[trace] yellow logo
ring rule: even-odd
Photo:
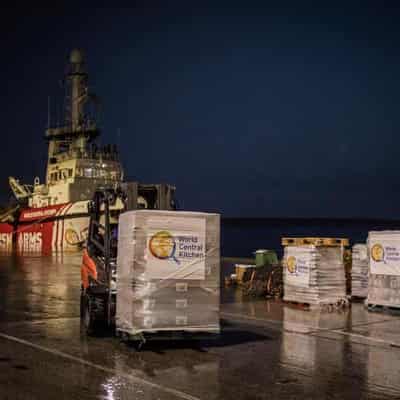
[[[372,259],[376,262],[379,262],[384,260],[384,250],[381,244],[376,244],[372,246],[371,251],[371,255]]]
[[[172,258],[176,261],[174,257],[176,248],[176,243],[174,238],[169,231],[159,231],[152,236],[149,242],[149,250],[153,256],[159,259],[165,259]]]
[[[286,263],[287,265],[287,270],[291,273],[295,273],[297,268],[297,264],[296,259],[294,256],[289,256],[287,259]]]
[[[80,240],[78,234],[74,229],[68,228],[65,232],[65,238],[66,242],[70,245],[76,245],[80,243]]]

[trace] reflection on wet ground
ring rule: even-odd
[[[223,290],[221,312],[223,332],[220,338],[195,342],[171,342],[153,343],[140,352],[112,337],[88,338],[80,332],[79,316],[80,256],[46,257],[3,255],[0,259],[0,398],[9,399],[213,399],[353,399],[357,398],[380,399],[400,398],[400,317],[366,312],[362,304],[354,304],[348,311],[327,313],[309,312],[291,308],[277,302],[242,298],[240,291]]]

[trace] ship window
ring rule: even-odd
[[[68,169],[68,176],[71,177],[72,177],[73,173],[73,170],[72,169]]]
[[[94,177],[93,176],[93,170],[90,168],[85,168],[84,171],[84,176],[88,178]]]

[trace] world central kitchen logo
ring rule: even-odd
[[[178,264],[180,264],[180,260],[185,259],[191,259],[203,257],[204,246],[200,242],[199,238],[195,235],[181,236],[175,236],[168,231],[159,231],[151,236],[148,247],[151,254],[156,258],[162,260],[172,260]]]
[[[377,263],[382,263],[386,264],[391,263],[400,263],[400,248],[395,245],[383,245],[378,243],[372,246],[370,251],[370,255],[373,261]]]
[[[297,262],[296,257],[292,256],[289,256],[286,261],[287,269],[291,274],[295,273],[297,269]]]
[[[383,246],[380,244],[376,244],[372,246],[371,251],[371,255],[372,259],[376,262],[380,262],[384,261],[385,256],[385,252]]]

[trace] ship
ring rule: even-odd
[[[70,54],[63,81],[64,95],[63,123],[51,125],[49,116],[48,126],[44,133],[48,148],[48,153],[44,184],[37,176],[32,184],[25,184],[15,177],[9,177],[9,184],[17,203],[0,213],[0,250],[42,253],[81,251],[87,239],[89,219],[88,205],[97,187],[116,187],[124,182],[124,173],[116,145],[99,145],[100,130],[97,123],[99,101],[97,96],[89,91],[89,82],[84,53],[81,49],[74,49]],[[136,192],[137,208],[151,208],[176,209],[175,194],[175,187],[167,184],[143,184],[132,182]]]

